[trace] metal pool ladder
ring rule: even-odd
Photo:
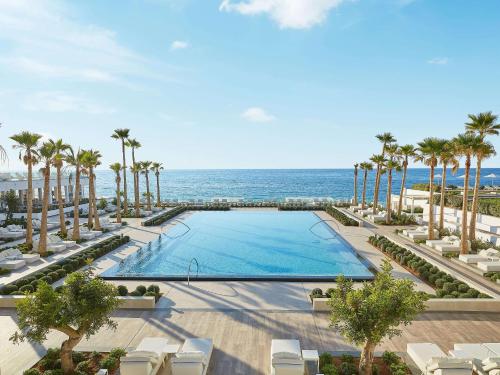
[[[194,261],[196,265],[196,277],[198,277],[199,269],[199,264],[196,258],[192,258],[189,264],[187,276],[188,287],[190,285],[190,281],[191,267]]]

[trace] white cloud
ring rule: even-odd
[[[428,64],[440,65],[444,65],[448,64],[449,60],[447,57],[435,57],[437,58],[433,58],[427,61]]]
[[[233,12],[237,12],[244,15],[252,15],[267,14],[283,28],[306,29],[323,22],[326,18],[330,10],[337,7],[346,0],[249,0],[243,1],[223,0],[219,7],[219,11]]]
[[[261,122],[261,123],[273,121],[275,118],[274,116],[269,114],[263,109],[259,107],[250,107],[241,114],[242,117],[247,120],[253,122]]]
[[[116,33],[112,30],[79,21],[71,8],[66,4],[58,1],[46,0],[31,1],[27,0],[0,0],[0,42],[3,46],[0,56],[0,64],[14,71],[31,74],[43,78],[55,78],[82,81],[125,83],[131,78],[135,77],[155,79],[166,79],[165,67],[146,58],[121,44]]]
[[[53,112],[63,113],[64,112],[80,112],[94,115],[105,114],[111,114],[115,112],[115,108],[103,106],[88,99],[83,97],[74,96],[64,92],[54,91],[44,91],[33,94],[27,97],[24,106],[26,110],[34,111]]]
[[[189,47],[189,45],[188,43],[184,41],[176,40],[171,43],[170,49],[173,50],[185,49]]]

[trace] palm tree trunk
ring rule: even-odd
[[[140,189],[140,176],[138,172],[135,173],[136,177],[136,187],[135,206],[135,215],[136,217],[140,217]]]
[[[477,214],[479,199],[480,176],[482,159],[479,157],[477,157],[476,172],[475,178],[475,182],[473,194],[473,199],[471,211],[471,215],[469,229],[469,240],[475,240],[475,234],[476,226]]]
[[[74,219],[73,220],[73,231],[72,240],[76,241],[80,239],[79,222],[79,214],[80,192],[81,187],[80,184],[80,166],[77,162],[75,176],[75,188],[73,200],[74,204],[73,215]]]
[[[362,202],[362,208],[364,211],[365,207],[366,199],[366,194],[367,180],[368,170],[365,169],[364,173],[363,182]]]
[[[387,184],[388,184],[387,188],[386,211],[386,223],[389,224],[391,223],[391,200],[392,180],[392,169],[388,169]]]
[[[116,191],[117,197],[117,211],[116,218],[117,223],[121,223],[122,222],[121,215],[121,203],[120,190],[120,186],[121,182],[119,178],[116,179],[117,187]]]
[[[56,170],[57,174],[57,195],[59,214],[60,228],[62,236],[65,237],[67,236],[67,231],[65,223],[64,208],[64,207],[62,199],[61,172],[61,167],[62,166],[58,165]]]
[[[468,196],[469,178],[471,162],[471,156],[469,155],[466,156],[465,170],[464,187],[463,196],[462,213],[461,234],[461,249],[460,254],[467,254],[469,249],[468,244],[467,219],[468,207]]]
[[[32,182],[32,159],[31,152],[29,149],[27,152],[28,164],[27,162],[28,171],[28,175],[27,204],[27,212],[26,243],[28,247],[32,246],[33,239],[32,206],[33,189]]]
[[[434,177],[434,165],[430,166],[429,197],[429,210],[428,231],[428,239],[433,241],[434,237],[434,214],[433,193],[434,185],[433,187]]]
[[[401,216],[403,201],[403,196],[405,191],[405,187],[407,174],[407,169],[408,163],[406,159],[405,160],[403,164],[403,174],[402,179],[400,192],[398,206],[398,210],[397,214],[399,218]]]
[[[353,205],[356,206],[358,205],[358,198],[357,185],[358,171],[357,167],[355,167],[354,174],[354,196]]]
[[[380,183],[381,167],[380,165],[377,165],[377,169],[376,176],[374,192],[373,205],[373,214],[376,214],[377,210],[378,203],[379,183]]]
[[[123,169],[123,177],[124,187],[123,191],[124,199],[124,208],[125,214],[128,214],[128,207],[127,192],[127,188],[126,169],[126,163],[125,146],[125,142],[122,138],[122,149]]]
[[[93,176],[92,181],[93,209],[94,215],[94,229],[99,231],[101,228],[100,224],[98,210],[97,211],[96,195],[95,182],[96,178],[92,168],[90,172],[91,172],[92,176]]]
[[[93,190],[93,178],[92,173],[88,173],[89,183],[89,189],[88,187],[89,193],[89,198],[88,213],[87,224],[89,231],[93,226],[93,214],[94,216],[93,207],[94,207],[93,202],[93,198],[94,198],[92,194]]]
[[[156,173],[157,197],[157,207],[159,208],[161,207],[160,190],[159,173]]]
[[[43,172],[44,178],[44,187],[42,209],[41,221],[40,234],[38,244],[38,251],[42,257],[47,256],[47,224],[49,199],[50,179],[50,165],[46,164]]]
[[[439,230],[442,231],[444,230],[444,217],[445,197],[446,178],[447,170],[447,164],[443,162],[443,168],[441,186],[440,208],[439,226]]]
[[[149,174],[147,170],[146,171],[145,175],[146,179],[146,185],[147,203],[147,210],[150,211],[151,211],[151,200],[150,191],[149,178]]]

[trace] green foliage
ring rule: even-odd
[[[354,363],[348,362],[342,362],[339,367],[338,372],[341,375],[357,375],[358,373],[358,369]]]
[[[384,351],[384,352],[382,355],[382,359],[384,363],[388,366],[389,366],[394,363],[398,363],[400,362],[400,358],[399,357],[396,353],[389,351]]]
[[[73,362],[77,364],[84,361],[85,359],[85,357],[83,353],[82,352],[74,351],[73,350],[72,355]]]
[[[125,356],[127,353],[125,349],[124,348],[116,347],[118,348],[114,348],[110,351],[109,356],[113,357],[114,358],[118,359],[121,357]]]
[[[107,203],[108,204],[106,199],[105,198],[101,198],[97,204],[97,209],[102,210],[103,210],[107,207]]]
[[[76,365],[75,370],[78,372],[86,373],[87,374],[91,373],[92,369],[92,362],[89,360],[85,360],[80,362]]]
[[[23,373],[23,375],[42,375],[42,374],[39,370],[35,368],[30,368],[32,369],[25,370]]]
[[[339,373],[335,365],[330,363],[323,366],[320,370],[324,375],[338,375]]]
[[[346,226],[359,226],[359,222],[355,220],[348,216],[344,213],[332,205],[329,205],[325,210],[327,213],[342,224]]]
[[[319,357],[319,364],[320,370],[327,364],[331,364],[333,360],[333,356],[329,353],[327,352],[323,352],[325,353],[321,353]]]
[[[83,337],[88,338],[97,332],[100,328],[105,326],[112,329],[116,328],[116,323],[111,320],[109,316],[119,305],[116,288],[112,285],[99,278],[93,276],[91,270],[72,273],[65,279],[65,286],[59,294],[43,281],[39,283],[36,292],[24,299],[17,302],[17,312],[19,320],[18,324],[20,331],[14,333],[10,339],[13,343],[18,343],[26,339],[30,342],[39,343],[45,341],[50,330],[57,330],[73,338],[72,344],[76,345]]]
[[[118,365],[119,362],[117,358],[111,356],[107,356],[106,358],[101,361],[100,366],[101,368],[108,369],[115,369]]]
[[[314,288],[311,292],[310,296],[312,297],[310,298],[319,298],[323,297],[323,293],[322,289],[318,288]]]
[[[350,363],[354,363],[354,357],[352,355],[346,354],[342,354],[341,358],[341,362]]]
[[[160,225],[164,222],[171,219],[187,210],[187,207],[181,206],[179,206],[163,214],[144,221],[143,224],[145,226],[155,226]]]
[[[127,287],[123,285],[120,285],[117,287],[118,293],[121,296],[127,296],[128,292],[128,288]]]
[[[14,213],[19,211],[19,207],[21,202],[19,197],[14,190],[11,189],[5,193],[2,199],[6,206],[7,206],[6,219],[8,220],[12,219]]]
[[[0,267],[0,275],[5,275],[10,274],[11,271],[5,268]]]
[[[414,318],[425,309],[425,302],[428,298],[425,294],[416,292],[414,283],[410,280],[393,278],[391,272],[392,268],[389,261],[384,261],[381,272],[377,273],[372,283],[364,283],[362,288],[356,290],[352,281],[347,279],[343,276],[338,276],[337,285],[329,302],[331,309],[331,326],[336,328],[348,341],[357,345],[364,345],[371,350],[385,338],[391,338],[401,334],[400,325],[409,325]]]
[[[135,290],[142,296],[143,295],[146,293],[147,289],[144,285],[138,285]]]

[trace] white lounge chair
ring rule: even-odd
[[[460,240],[456,240],[456,241],[441,243],[434,245],[434,248],[442,254],[451,253],[459,253],[461,249],[461,242]],[[468,241],[467,247],[470,248],[470,241]]]
[[[102,218],[100,222],[102,228],[105,229],[109,230],[113,230],[117,229],[121,227],[121,223],[114,223],[110,222],[108,218]]]
[[[470,360],[476,373],[480,375],[495,375],[500,374],[500,359],[499,354],[486,346],[487,344],[455,344],[454,349],[449,352],[452,357]],[[490,345],[498,345],[500,350],[500,344],[491,343]]]
[[[47,251],[58,252],[60,252],[66,250],[66,245],[64,244],[51,243],[47,238]],[[38,250],[39,244],[39,240],[37,240],[33,242],[33,249],[34,249]]]
[[[0,238],[5,239],[19,239],[25,236],[25,233],[19,232],[13,232],[5,228],[1,227],[0,230]]]
[[[26,233],[26,229],[22,228],[22,226],[13,224],[9,225],[7,225],[6,229],[7,229],[11,232],[18,232],[23,234],[24,236]]]
[[[195,339],[187,339],[180,350],[175,354],[171,361],[172,375],[206,375],[213,349],[213,343],[211,339],[203,339],[197,338]]]
[[[80,237],[84,239],[92,239],[97,237],[101,235],[102,233],[103,232],[90,230],[89,231],[88,227],[82,227],[84,226],[80,227]]]
[[[384,211],[382,211],[376,214],[371,214],[367,215],[368,219],[373,222],[385,220],[386,216],[386,212]]]
[[[450,358],[436,345],[432,343],[409,343],[407,346],[407,352],[409,356],[424,375],[472,375],[472,364],[465,359],[457,358]]]
[[[4,268],[10,270],[15,270],[23,267],[27,264],[24,260],[18,259],[9,259],[8,254],[4,254],[4,252],[0,252],[0,268]]]
[[[120,358],[120,375],[152,375],[157,374],[161,367],[165,364],[165,360],[167,353],[168,340],[166,338],[156,337],[147,337],[142,340],[135,350],[128,352],[126,356]]]
[[[430,247],[434,247],[436,245],[441,244],[445,244],[461,239],[458,237],[453,235],[451,236],[445,236],[440,239],[430,240],[426,240],[425,244]]]
[[[478,262],[477,266],[481,271],[488,272],[500,272],[500,260],[496,261],[492,261],[482,262]]]
[[[272,340],[271,347],[271,375],[304,375],[304,362],[301,351],[299,340]]]
[[[479,262],[485,262],[489,261],[500,260],[500,253],[499,251],[492,248],[489,249],[478,251],[478,254],[463,254],[459,255],[459,260],[465,263],[470,264],[475,264]]]
[[[40,259],[40,255],[36,253],[23,254],[19,249],[15,248],[11,248],[3,251],[2,252],[6,259],[11,260],[23,260],[28,264],[30,264],[36,262]]]
[[[67,247],[65,248],[71,248],[76,246],[77,245],[76,241],[70,240],[64,240],[59,237],[60,236],[53,234],[55,235],[49,235],[48,237],[48,241],[52,244],[63,244]]]

